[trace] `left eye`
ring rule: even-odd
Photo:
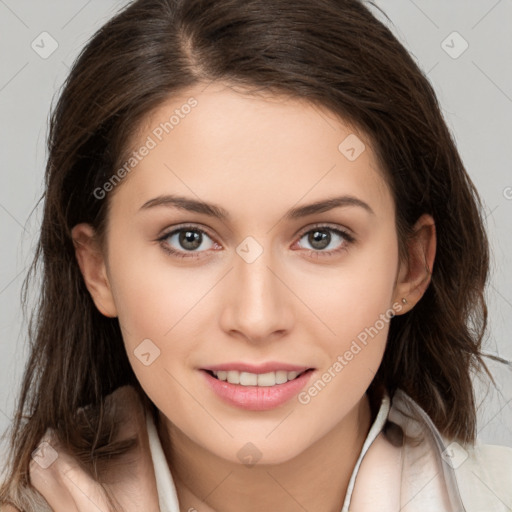
[[[307,236],[307,242],[312,245],[313,249],[308,251],[311,255],[313,253],[319,256],[328,256],[330,255],[346,249],[350,243],[354,242],[354,238],[347,232],[339,229],[327,226],[318,226],[302,234],[300,241]],[[333,232],[336,237],[341,239],[341,244],[336,244],[337,248],[325,250],[331,243],[333,238],[332,234]]]

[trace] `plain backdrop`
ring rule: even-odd
[[[510,268],[512,251],[512,143],[511,139],[512,97],[512,0],[376,0],[376,4],[390,17],[390,22],[376,9],[372,9],[389,27],[411,53],[432,83],[440,101],[446,121],[455,138],[467,169],[483,198],[493,254],[491,283],[488,288],[490,319],[487,350],[504,358],[512,359],[512,272]],[[0,218],[0,431],[4,431],[10,422],[27,354],[26,324],[21,315],[20,291],[38,235],[40,207],[30,216],[41,194],[46,153],[45,142],[50,106],[73,61],[91,35],[127,2],[108,0],[0,0],[0,117],[1,121]],[[480,427],[479,434],[484,441],[505,442],[512,446],[512,397],[507,388],[501,388],[498,406]]]

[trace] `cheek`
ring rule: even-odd
[[[197,298],[199,282],[191,271],[178,268],[170,264],[165,253],[156,243],[138,240],[128,249],[123,247],[123,240],[129,236],[124,237],[120,236],[112,238],[112,247],[116,248],[112,253],[110,259],[112,289],[121,326],[126,332],[131,343],[135,341],[132,336],[154,337],[158,339],[165,337],[173,327],[191,306],[192,299]]]
[[[335,349],[342,349],[360,334],[377,325],[378,331],[385,330],[381,321],[381,315],[386,313],[391,314],[394,300],[394,290],[398,257],[397,247],[391,232],[387,235],[382,235],[370,245],[349,252],[338,268],[332,267],[327,271],[317,272],[314,277],[305,272],[297,282],[297,295],[303,297],[311,312],[320,321],[315,323],[315,327],[322,330],[321,338],[326,339]],[[318,338],[318,334],[311,339]],[[385,331],[382,336],[385,340]]]
[[[190,360],[197,352],[199,344],[205,339],[204,326],[211,326],[215,324],[215,315],[209,293],[215,286],[219,275],[213,275],[211,270],[188,267],[180,268],[168,262],[166,254],[157,247],[146,249],[134,249],[127,253],[118,252],[112,255],[112,272],[113,292],[124,342],[131,365],[139,381],[148,394],[153,397],[159,396],[160,392],[176,394],[179,390],[179,385],[172,378],[182,379],[184,369],[194,365]]]
[[[182,369],[189,366],[190,354],[194,351],[195,341],[201,337],[194,332],[198,325],[197,315],[201,314],[200,291],[178,270],[171,271],[164,266],[144,265],[141,259],[129,260],[119,261],[116,273],[115,301],[118,308],[118,317],[127,354],[133,370],[140,384],[146,393],[159,408],[164,407],[171,401],[178,411],[186,408],[188,395],[182,392],[180,384],[184,378]]]
[[[399,309],[393,306],[393,276],[389,278],[389,269],[375,262],[375,266],[370,269],[362,266],[360,272],[355,271],[332,280],[327,293],[322,295],[319,290],[313,291],[312,299],[326,328],[322,327],[323,335],[318,335],[318,322],[315,322],[316,336],[312,329],[311,335],[323,350],[325,357],[316,377],[311,383],[298,397],[299,403],[304,404],[304,412],[306,416],[314,411],[321,415],[328,410],[332,423],[340,421],[359,401],[376,375],[385,351],[390,322]]]
[[[351,254],[345,265],[340,266],[339,272],[331,273],[322,280],[309,281],[307,291],[308,303],[322,321],[315,322],[316,336],[313,331],[309,334],[321,344],[326,357],[317,381],[303,394],[301,403],[315,402],[315,407],[323,408],[342,401],[346,406],[356,403],[371,383],[381,363],[385,349],[391,319],[401,308],[394,302],[394,287],[398,257],[398,250],[391,230],[370,245]],[[318,336],[318,324],[323,334]],[[306,293],[306,288],[301,292]]]

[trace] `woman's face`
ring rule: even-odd
[[[245,450],[256,450],[263,464],[289,460],[334,429],[359,405],[383,358],[391,315],[400,312],[402,292],[394,286],[400,273],[393,196],[381,176],[369,141],[326,111],[295,99],[249,96],[217,83],[195,87],[153,112],[132,142],[132,159],[118,175],[122,183],[103,187],[112,195],[105,258],[106,291],[92,294],[99,309],[105,314],[118,317],[130,363],[145,392],[170,422],[198,445],[223,458],[239,463]],[[295,376],[287,372],[293,367],[308,371],[289,383],[279,383]],[[218,377],[231,379],[225,383],[205,371],[227,365]],[[307,207],[332,200],[332,205]]]

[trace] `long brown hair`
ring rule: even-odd
[[[437,252],[430,285],[421,300],[409,313],[392,318],[385,356],[372,385],[384,385],[392,396],[398,386],[419,403],[444,435],[462,442],[475,442],[476,416],[470,372],[484,367],[480,352],[487,321],[484,291],[488,272],[489,250],[478,193],[466,172],[429,81],[394,35],[360,0],[138,0],[123,9],[93,36],[73,66],[50,119],[42,228],[33,263],[25,281],[22,300],[26,302],[29,284],[41,270],[39,303],[31,319],[29,331],[30,351],[10,435],[9,474],[0,492],[0,501],[16,501],[30,509],[17,490],[29,486],[27,475],[31,454],[47,427],[53,428],[64,444],[97,476],[101,461],[130,447],[109,445],[110,433],[115,430],[115,412],[104,408],[105,397],[119,386],[131,384],[145,397],[129,364],[117,319],[103,317],[96,308],[86,288],[76,260],[70,231],[77,223],[89,222],[103,241],[110,198],[98,199],[92,192],[105,183],[120,165],[130,137],[148,113],[172,96],[197,83],[220,80],[255,91],[260,90],[301,98],[327,108],[368,135],[396,204],[396,223],[401,258],[406,258],[407,239],[416,220],[424,213],[430,213],[436,222]],[[88,404],[98,411],[85,426],[72,412]]]

